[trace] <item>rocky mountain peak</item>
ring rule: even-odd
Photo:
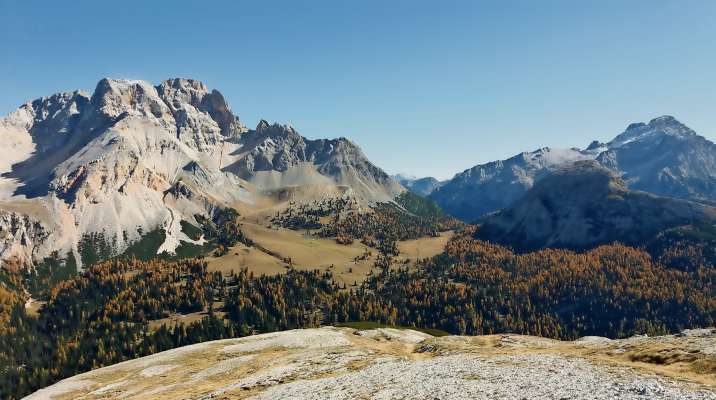
[[[607,145],[597,140],[594,140],[587,146],[586,151],[593,152],[603,148]]]
[[[269,129],[270,125],[271,126],[269,122],[264,119],[261,119],[257,125],[255,129],[255,131],[260,133],[265,131]]]
[[[716,201],[716,145],[698,134],[672,116],[665,115],[653,119],[648,122],[631,123],[623,132],[607,143],[594,140],[585,150],[573,149],[541,148],[531,152],[524,152],[507,159],[481,164],[455,175],[452,180],[430,194],[431,198],[449,213],[464,220],[473,221],[482,216],[509,206],[527,191],[537,181],[559,166],[581,160],[595,159],[603,166],[618,174],[630,189],[644,191],[663,196],[710,202]]]
[[[248,130],[232,112],[222,94],[217,90],[213,90],[202,98],[201,109],[206,111],[217,123],[219,125],[224,136],[235,136],[239,134],[244,133]]]
[[[92,100],[99,112],[110,118],[115,118],[121,115],[132,115],[152,118],[164,126],[168,126],[173,122],[170,110],[158,94],[156,88],[147,82],[138,80],[104,78],[98,82]]]
[[[84,93],[80,91],[73,92],[61,92],[50,96],[37,99],[24,106],[32,114],[33,118],[32,124],[27,126],[35,140],[37,151],[41,152],[49,149],[55,140],[53,137],[62,136],[71,133],[73,123],[86,108],[91,99]]]
[[[562,166],[537,182],[523,197],[510,207],[492,216],[487,217],[478,233],[480,238],[510,245],[519,250],[532,250],[547,247],[561,247],[581,249],[615,241],[636,245],[664,230],[690,223],[695,220],[716,222],[716,209],[687,201],[663,197],[627,189],[625,182],[616,174],[590,159]]]
[[[426,197],[439,187],[446,183],[446,181],[440,181],[433,177],[429,177],[417,178],[416,176],[401,173],[393,176],[401,185],[410,191],[420,196]]]
[[[247,131],[232,112],[221,93],[215,90],[211,91],[201,81],[183,78],[175,78],[166,80],[156,87],[144,81],[136,80],[104,78],[97,85],[91,100],[101,114],[111,119],[127,116],[136,116],[148,119],[165,128],[176,132],[179,138],[192,147],[202,150],[220,141],[220,136],[231,137]]]
[[[531,152],[524,152],[505,160],[500,160],[476,166],[456,175],[448,182],[431,192],[430,197],[451,214],[466,221],[474,221],[483,215],[499,210],[510,205],[526,192],[533,184],[558,166],[575,161],[595,158],[593,153],[571,148],[565,149],[544,147]]]
[[[654,137],[660,137],[666,135],[676,137],[687,137],[697,135],[694,131],[671,116],[665,115],[651,120],[648,124],[642,123],[631,123],[624,132],[619,135],[608,144],[610,148],[617,148],[636,141],[640,141]]]
[[[191,132],[192,138],[199,139],[196,131],[215,131],[213,124],[219,128],[219,133],[225,137],[235,137],[247,130],[233,113],[221,93],[216,90],[209,91],[208,87],[201,81],[183,78],[172,78],[164,81],[156,88],[161,98],[172,111],[176,119],[180,137],[186,131]],[[215,142],[219,138],[213,138],[209,142]]]
[[[290,124],[280,124],[276,122],[271,124],[267,121],[263,119],[256,126],[255,133],[262,135],[277,136],[286,137],[299,135],[298,131]]]
[[[672,116],[668,115],[664,115],[652,119],[647,125],[653,127],[658,126],[675,126],[684,127],[684,125]]]
[[[629,131],[638,129],[646,126],[647,125],[643,122],[635,122],[637,123],[632,123],[628,125],[625,131]]]
[[[242,148],[249,149],[241,159],[225,168],[238,176],[251,182],[264,189],[277,188],[277,184],[285,186],[322,185],[326,183],[326,177],[340,186],[350,187],[360,197],[374,201],[390,201],[404,189],[386,173],[371,163],[357,145],[345,138],[312,140],[302,137],[292,126],[275,123],[271,124],[262,119],[254,129],[241,136],[240,143]],[[274,172],[279,172],[285,176],[278,181]]]
[[[198,103],[205,95],[209,93],[208,87],[202,82],[198,80],[187,78],[171,78],[162,82],[159,86],[166,88],[171,88],[177,92],[186,95],[185,101],[194,104]]]
[[[641,190],[661,195],[687,199],[712,201],[716,200],[716,145],[701,136],[671,116],[663,116],[652,119],[648,124],[640,123],[631,125],[607,145],[607,149],[596,158],[605,166],[620,173],[631,189]]]
[[[168,106],[174,109],[180,109],[183,105],[188,104],[198,109],[204,98],[209,92],[208,88],[202,82],[192,79],[178,78],[174,78],[163,81],[156,89],[162,99],[166,102]]]
[[[89,96],[81,91],[77,90],[72,92],[59,92],[49,96],[37,99],[29,103],[24,106],[32,109],[36,121],[45,120],[49,118],[55,117],[59,114],[77,114],[80,107],[84,106],[89,100]]]
[[[672,116],[665,115],[652,119],[646,126],[651,130],[656,131],[660,131],[666,134],[674,136],[692,136],[697,134],[693,130],[682,123]]]
[[[402,184],[402,183],[412,181],[419,179],[417,175],[406,173],[398,173],[392,176],[395,179]]]
[[[91,97],[81,92],[61,93],[28,102],[0,121],[0,201],[9,202],[31,200],[43,211],[37,218],[46,235],[36,243],[13,247],[13,254],[5,250],[8,243],[14,245],[16,237],[6,240],[0,238],[0,260],[16,256],[31,265],[56,251],[62,256],[72,253],[80,266],[85,264],[78,246],[88,235],[101,234],[112,246],[112,255],[118,255],[148,232],[161,230],[166,238],[157,251],[172,253],[182,242],[195,243],[182,230],[181,221],[195,222],[195,215],[211,216],[217,206],[253,201],[256,196],[273,195],[273,191],[310,185],[312,194],[349,190],[364,202],[391,201],[404,189],[367,159],[357,146],[344,138],[311,140],[304,138],[291,126],[261,121],[255,130],[247,130],[232,112],[222,94],[197,80],[181,78],[168,79],[156,86],[140,80],[104,78],[98,82]],[[0,219],[0,229],[12,222]],[[248,190],[241,180],[249,181]]]

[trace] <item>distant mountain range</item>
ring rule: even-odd
[[[421,196],[426,197],[436,189],[443,185],[448,181],[440,181],[433,177],[429,177],[417,178],[412,176],[401,174],[392,176],[407,189],[416,194]]]
[[[621,176],[628,188],[645,191],[658,195],[709,202],[716,201],[716,145],[670,116],[662,116],[647,123],[630,124],[625,131],[607,143],[592,142],[586,149],[558,149],[544,148],[531,152],[524,152],[506,160],[496,161],[476,166],[456,175],[453,179],[433,191],[429,196],[450,214],[467,221],[474,221],[483,216],[500,210],[512,205],[519,199],[538,181],[559,167],[581,160],[594,160]]]
[[[156,86],[143,81],[102,78],[92,95],[79,91],[55,94],[26,103],[0,121],[0,259],[30,265],[55,253],[63,257],[71,255],[82,266],[81,243],[89,240],[92,246],[106,247],[108,255],[117,255],[151,231],[162,230],[166,237],[158,251],[172,253],[181,242],[198,243],[183,232],[183,223],[199,226],[196,216],[211,216],[217,207],[258,204],[263,197],[285,188],[303,187],[303,193],[349,195],[364,202],[390,201],[405,189],[396,181],[369,161],[358,147],[348,139],[306,140],[293,127],[261,121],[254,130],[247,129],[231,111],[220,92],[208,89],[202,82],[189,79],[169,79]]]
[[[626,182],[615,173],[593,160],[587,160],[561,166],[537,182],[512,206],[485,218],[477,232],[479,238],[505,244],[522,251],[551,247],[583,249],[615,241],[631,245],[641,245],[664,230],[696,223],[716,223],[716,208],[687,200],[659,196],[644,192],[627,189]]]
[[[290,126],[260,121],[255,129],[247,129],[229,107],[220,93],[193,79],[169,79],[156,86],[143,81],[102,78],[91,95],[82,92],[60,93],[28,102],[0,121],[0,260],[13,260],[15,264],[32,265],[50,256],[71,257],[82,266],[82,246],[101,247],[107,257],[119,254],[151,232],[164,232],[158,253],[173,254],[182,243],[201,245],[201,238],[187,236],[186,224],[198,226],[220,208],[255,207],[289,199],[308,200],[346,195],[363,204],[389,203],[406,190],[431,198],[449,213],[468,222],[485,221],[480,234],[489,239],[527,249],[548,246],[583,247],[609,240],[632,242],[657,230],[700,218],[711,222],[712,210],[708,205],[716,203],[716,145],[668,115],[630,126],[608,143],[594,142],[584,149],[558,149],[544,148],[469,168],[448,181],[399,175],[392,177],[368,160],[359,147],[346,138],[308,140]]]

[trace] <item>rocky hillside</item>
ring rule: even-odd
[[[591,159],[595,157],[594,153],[577,149],[559,149],[544,148],[531,152],[524,152],[506,160],[496,161],[476,166],[457,175],[441,187],[432,192],[429,196],[447,212],[465,221],[472,222],[485,214],[502,209],[510,205],[524,194],[533,184],[558,166],[579,160]]]
[[[573,399],[716,399],[716,382],[712,373],[716,367],[716,337],[711,329],[688,331],[676,336],[640,337],[617,340],[589,336],[570,343],[527,336],[510,335],[433,337],[417,331],[390,329],[359,330],[326,327],[318,329],[296,330],[196,344],[99,369],[64,380],[28,396],[27,400],[84,398],[171,399],[181,398],[202,399],[218,398],[245,399],[397,399],[520,399],[524,398]]]
[[[252,205],[267,191],[289,186],[341,187],[366,202],[391,200],[404,189],[384,172],[369,162],[357,146],[346,139],[326,140],[305,140],[291,127],[261,122],[255,130],[248,130],[231,111],[221,94],[192,79],[169,79],[155,87],[144,81],[102,79],[91,96],[81,91],[61,93],[28,102],[0,121],[0,259],[18,264],[32,265],[55,253],[82,266],[82,247],[103,248],[106,255],[118,254],[150,232],[161,231],[165,237],[157,252],[173,253],[182,242],[200,245],[203,239],[191,238],[183,231],[182,222],[198,226],[197,215],[211,217],[217,208],[241,204]]]
[[[585,149],[555,149],[545,148],[529,153],[523,153],[509,159],[476,166],[457,175],[445,185],[432,193],[431,197],[446,211],[464,220],[473,221],[486,214],[500,210],[511,205],[518,199],[537,181],[562,165],[585,159],[597,159],[599,163],[620,175],[630,189],[641,190],[663,196],[710,202],[716,201],[716,145],[670,116],[663,116],[652,120],[648,123],[634,123],[608,143],[593,142]]]
[[[607,150],[601,153],[597,159],[601,164],[621,174],[629,188],[654,193],[659,195],[712,202],[716,201],[716,145],[698,134],[669,115],[654,119],[647,124],[642,123],[632,124],[606,146]]]
[[[237,160],[225,166],[224,170],[229,171],[263,189],[271,190],[289,186],[336,185],[349,187],[362,198],[374,201],[390,201],[403,190],[399,183],[369,161],[360,148],[346,138],[309,140],[301,136],[292,126],[275,124],[262,120],[255,129],[243,134],[238,141],[239,147],[234,153],[240,156]]]
[[[514,205],[486,218],[477,232],[479,238],[510,245],[519,250],[530,250],[547,247],[561,247],[581,249],[615,241],[638,245],[667,229],[698,222],[707,223],[716,223],[716,208],[685,200],[657,196],[649,193],[627,189],[625,181],[595,161],[579,161],[561,167],[539,181],[520,199]]]

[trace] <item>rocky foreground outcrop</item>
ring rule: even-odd
[[[498,335],[471,337],[450,336],[437,338],[416,331],[391,329],[361,330],[328,327],[318,329],[296,330],[197,344],[114,365],[70,378],[30,395],[26,399],[103,399],[112,398],[147,399],[493,399],[716,399],[716,329],[686,331],[679,335],[656,337],[638,337],[622,340],[591,337],[569,342],[515,335]]]

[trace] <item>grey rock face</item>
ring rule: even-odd
[[[629,188],[653,193],[665,196],[704,201],[716,201],[716,145],[693,131],[672,117],[665,116],[654,119],[647,124],[633,124],[608,144],[608,150],[599,155],[597,159],[601,164],[621,174]]]
[[[21,262],[27,262],[32,256],[32,250],[38,244],[47,239],[46,227],[42,226],[40,222],[33,220],[30,216],[18,213],[5,211],[0,209],[0,254],[6,255],[5,259],[12,258]],[[25,249],[31,249],[28,255]]]
[[[437,202],[447,212],[461,219],[471,222],[486,214],[505,208],[521,197],[535,182],[546,175],[555,168],[566,163],[593,158],[593,154],[587,151],[581,151],[577,149],[557,149],[543,148],[532,152],[525,152],[508,159],[491,162],[486,164],[478,165],[459,174],[442,186],[431,193],[430,198]]]
[[[539,181],[514,205],[486,219],[477,233],[478,237],[512,246],[519,250],[531,250],[546,247],[559,247],[581,249],[615,241],[631,244],[638,244],[664,230],[698,221],[716,222],[716,209],[701,204],[679,199],[669,198],[627,189],[625,182],[614,173],[593,161],[582,161],[559,168]]]
[[[3,177],[22,181],[23,185],[16,190],[16,194],[31,197],[42,196],[48,194],[48,187],[53,175],[54,168],[70,156],[78,151],[88,142],[98,135],[99,131],[113,123],[110,117],[94,118],[86,116],[87,111],[93,109],[95,105],[87,95],[81,92],[61,93],[39,99],[21,106],[22,110],[33,116],[27,131],[35,145],[33,154],[13,167],[11,171],[4,173]]]
[[[669,115],[652,119],[649,123],[634,123],[608,143],[593,141],[585,150],[571,149],[564,150],[544,148],[531,153],[523,153],[509,159],[476,166],[457,175],[440,189],[434,191],[430,197],[448,212],[466,221],[473,221],[484,215],[500,210],[511,205],[539,180],[558,167],[579,160],[593,159],[621,176],[630,189],[646,191],[657,195],[709,202],[716,202],[716,146]]]
[[[249,181],[261,172],[285,172],[294,167],[307,164],[321,175],[333,179],[337,184],[351,187],[360,193],[367,194],[367,198],[380,198],[390,200],[403,190],[399,184],[385,172],[370,162],[359,147],[346,138],[309,140],[302,136],[290,125],[270,124],[262,119],[255,129],[243,134],[239,140],[240,150],[248,149],[247,154],[226,169]]]
[[[222,137],[236,137],[247,130],[231,111],[221,93],[216,90],[210,92],[202,82],[190,79],[175,78],[163,82],[156,88],[160,97],[168,106],[177,122],[177,133],[179,138],[185,137],[196,146],[200,148],[218,143]]]
[[[231,111],[221,93],[191,79],[169,79],[156,86],[143,81],[106,78],[100,81],[91,97],[81,92],[61,93],[29,102],[0,121],[0,211],[6,208],[20,214],[31,212],[42,216],[43,235],[31,240],[18,229],[10,230],[10,220],[2,220],[0,226],[6,234],[0,243],[0,260],[11,255],[31,264],[58,249],[62,255],[72,252],[79,261],[77,244],[88,234],[99,233],[110,240],[116,255],[141,238],[141,233],[162,229],[167,238],[157,251],[173,253],[181,241],[194,243],[182,232],[180,221],[194,221],[194,215],[208,215],[219,206],[227,206],[240,202],[252,203],[263,189],[274,190],[289,186],[315,185],[323,188],[345,186],[366,202],[391,200],[404,189],[384,172],[370,162],[356,145],[344,138],[329,140],[307,140],[290,127],[262,121],[255,131],[248,131]]]
[[[247,132],[241,139],[242,148],[250,149],[246,155],[235,164],[231,166],[229,170],[248,180],[256,171],[285,171],[291,166],[297,165],[301,162],[309,161],[306,154],[306,141],[291,126],[275,124],[271,125],[266,120],[261,120],[255,130]]]

